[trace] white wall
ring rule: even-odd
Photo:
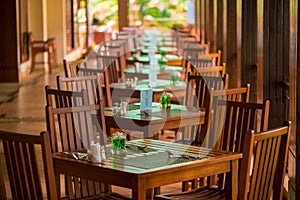
[[[55,37],[56,44],[57,46],[57,58],[58,64],[62,64],[62,61],[66,52],[66,38],[65,11],[65,0],[47,0],[47,24],[48,36],[51,37]]]
[[[43,5],[45,2],[45,0],[28,0],[29,6],[28,4],[29,14],[29,31],[31,31],[35,40],[42,40],[46,38],[45,34],[44,21],[45,19],[43,15]]]

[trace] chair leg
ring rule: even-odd
[[[48,50],[48,72],[51,73],[52,71],[52,54],[51,50]]]
[[[36,53],[34,52],[32,52],[31,61],[31,65],[29,74],[30,73],[32,73],[34,69],[35,65],[35,61]]]

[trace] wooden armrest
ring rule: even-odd
[[[35,40],[37,41],[32,41],[31,44],[46,44],[47,42],[48,41],[39,40]]]
[[[52,38],[47,38],[49,39],[45,42],[52,43],[53,43],[55,39],[53,36]]]

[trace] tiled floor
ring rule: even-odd
[[[64,75],[62,68],[58,68],[53,70],[52,74],[43,73],[45,71],[41,68],[36,68],[34,72],[30,75],[22,79],[21,84],[13,83],[0,83],[0,129],[3,130],[28,134],[39,134],[41,131],[46,130],[45,115],[45,94],[44,89],[46,85],[50,85],[51,87],[56,88],[56,75]],[[180,189],[181,184],[173,184],[173,185],[162,187],[162,191],[168,192]],[[114,187],[113,186],[113,190],[122,194],[126,195],[130,195],[130,190],[124,188]],[[3,151],[0,147],[0,158],[3,162]]]

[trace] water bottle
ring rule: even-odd
[[[157,58],[153,56],[153,57],[150,58],[150,68],[149,79],[150,87],[152,88],[156,87],[157,81]]]

